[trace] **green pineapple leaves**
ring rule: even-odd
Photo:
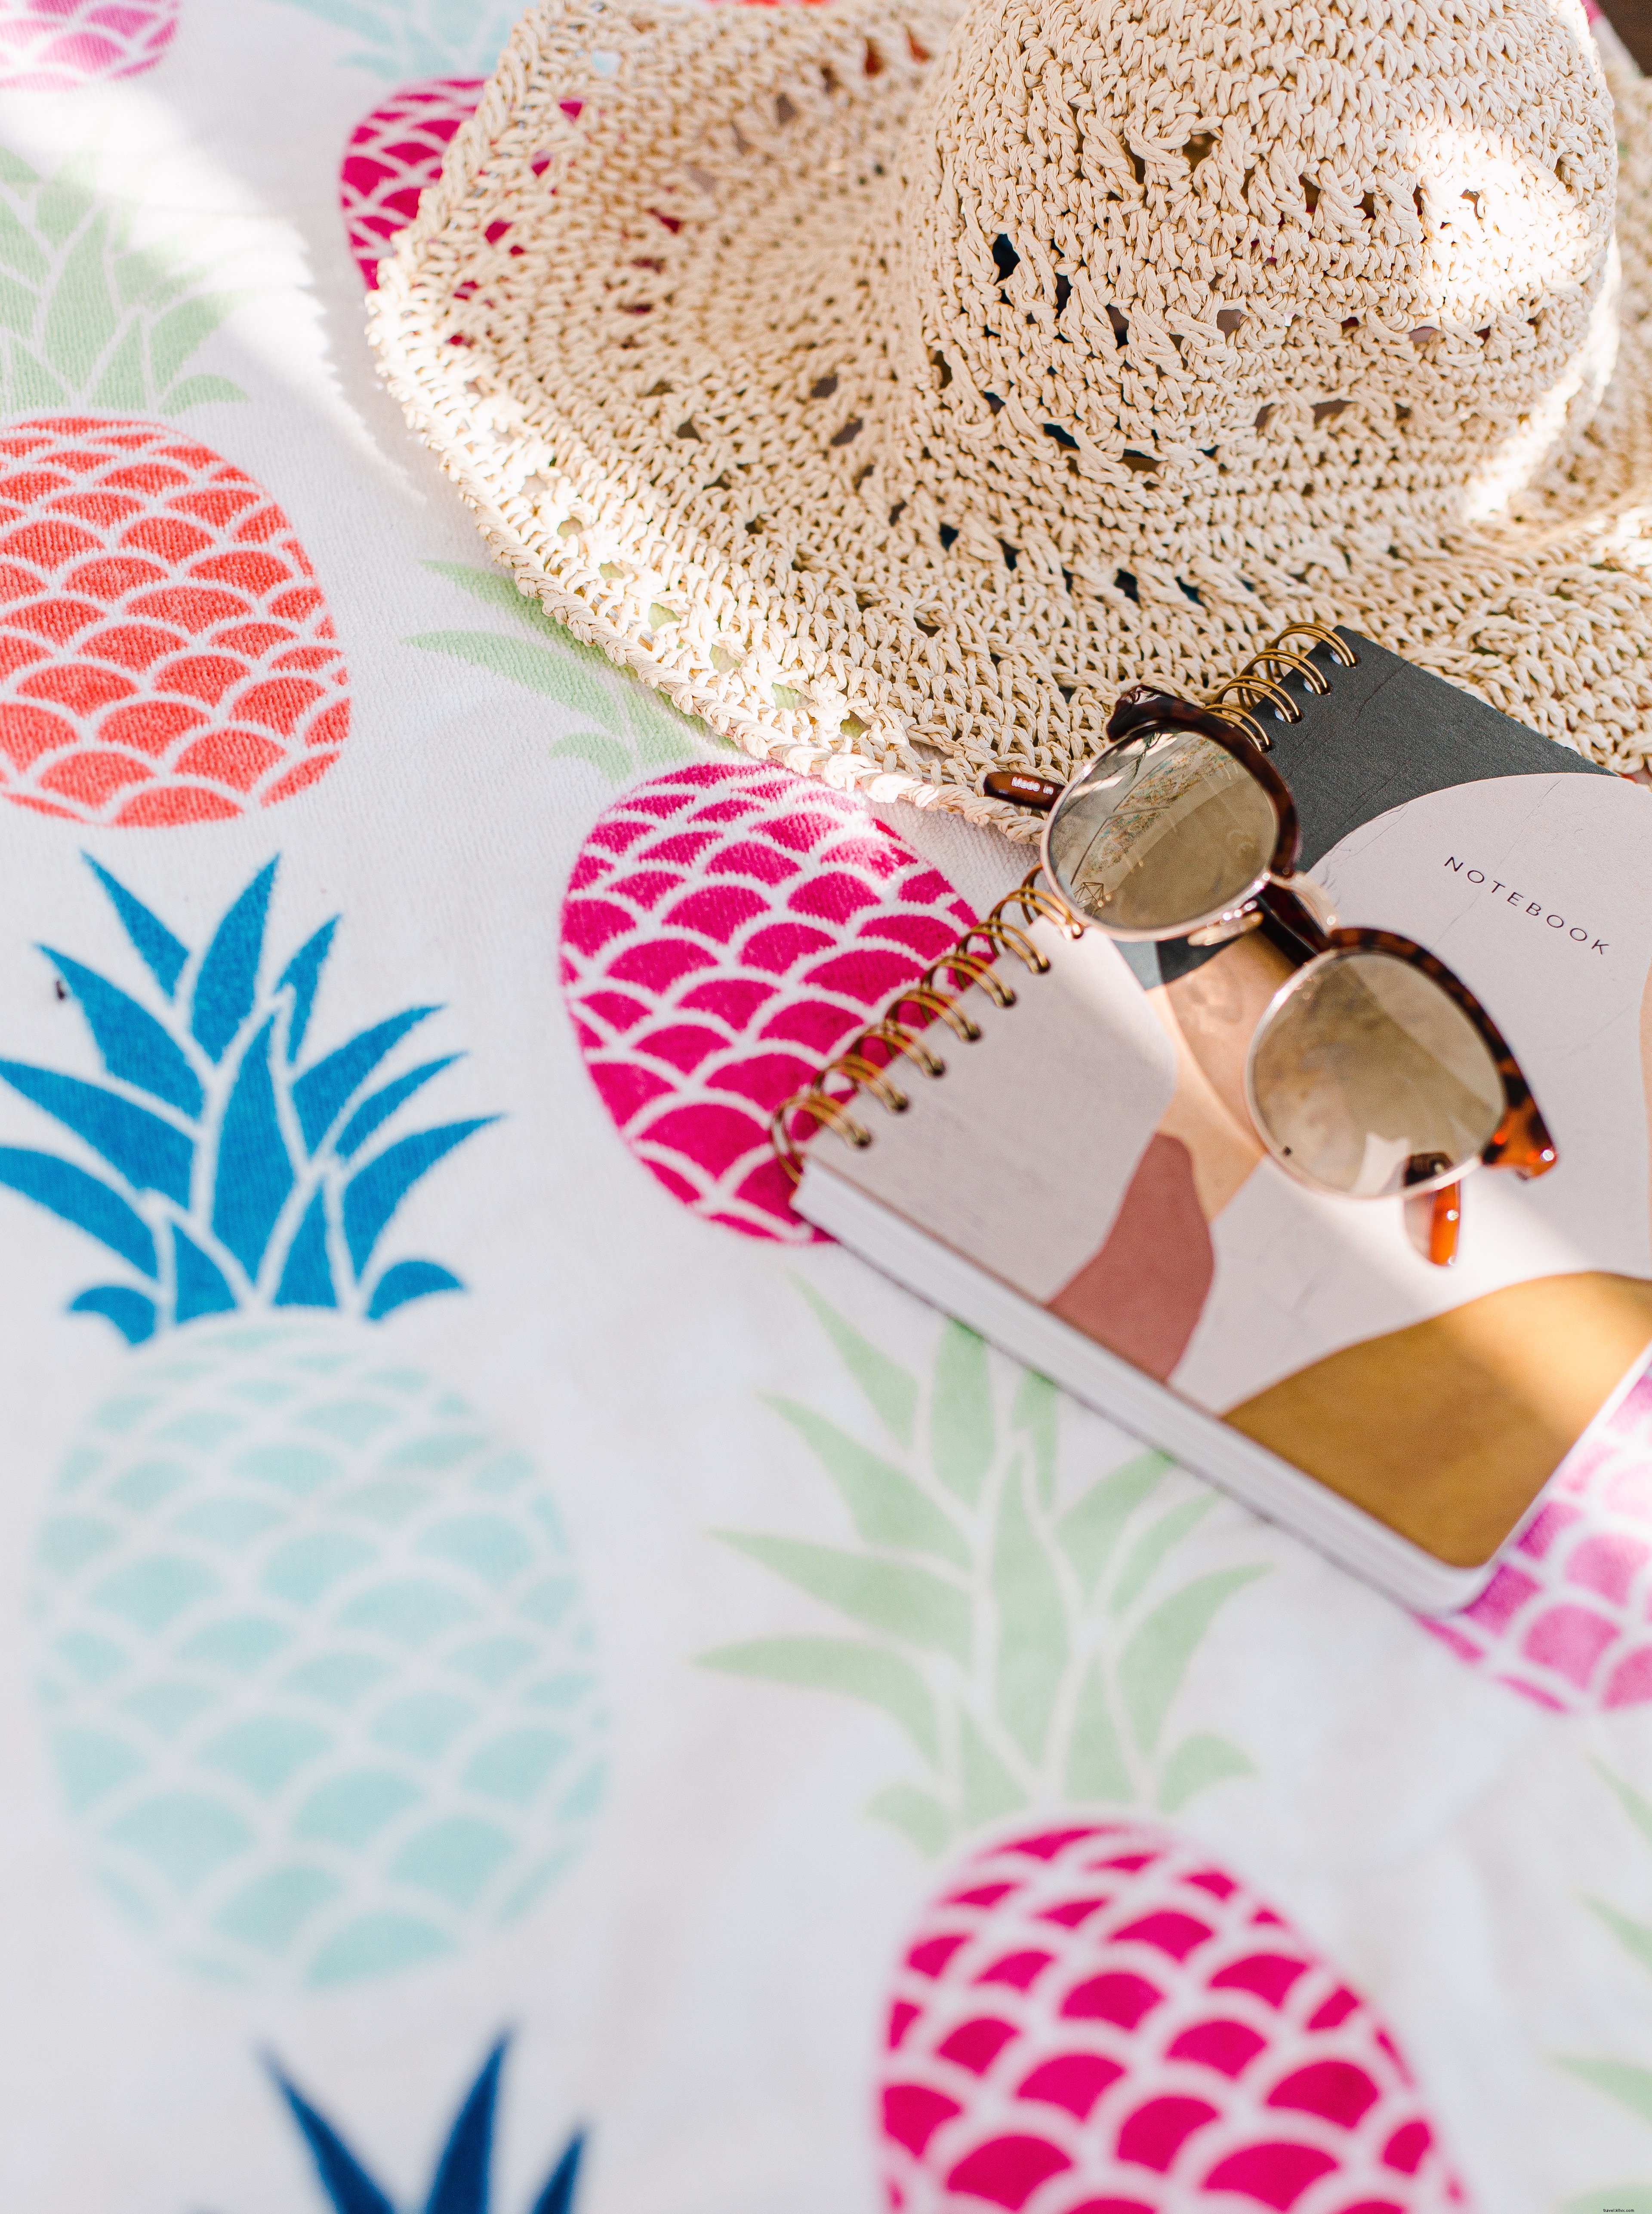
[[[600,651],[578,640],[523,595],[503,571],[429,560],[423,565],[491,609],[511,619],[527,636],[515,636],[496,631],[444,630],[415,634],[403,641],[423,651],[456,658],[557,702],[595,726],[565,736],[549,747],[550,755],[586,759],[613,783],[669,768],[696,756],[696,743],[722,744],[702,724],[677,712],[663,696],[615,667]]]
[[[1652,2124],[1652,2067],[1613,2058],[1557,2054],[1554,2064],[1643,2121]],[[1652,1926],[1627,1916],[1600,1899],[1588,1897],[1583,1903],[1637,1966],[1652,1975]],[[1594,1764],[1643,1842],[1652,1846],[1652,1804],[1623,1779],[1596,1761]],[[1652,2183],[1614,2186],[1606,2193],[1589,2193],[1568,2203],[1567,2214],[1588,2214],[1603,2206],[1645,2205],[1652,2210]]]
[[[209,1314],[278,1306],[335,1308],[378,1320],[413,1300],[462,1287],[452,1271],[429,1259],[376,1263],[379,1244],[408,1191],[491,1118],[471,1118],[390,1136],[386,1129],[405,1104],[458,1056],[431,1060],[371,1090],[375,1074],[409,1033],[438,1011],[427,1005],[402,1011],[301,1065],[319,982],[337,923],[318,930],[269,985],[264,982],[267,914],[277,865],[272,861],[233,902],[198,958],[124,885],[91,865],[147,975],[130,992],[69,957],[45,947],[65,994],[79,1006],[109,1081],[100,1083],[14,1060],[0,1060],[0,1081],[63,1127],[99,1165],[22,1147],[0,1147],[0,1182],[91,1237],[126,1263],[140,1281],[90,1287],[71,1303],[71,1312],[101,1314],[132,1342]]]
[[[491,2051],[462,2106],[440,2155],[422,2214],[492,2214],[491,2174],[499,2080],[510,2040],[502,2037]],[[272,2061],[269,2069],[310,2152],[323,2192],[335,2214],[397,2214],[397,2210],[334,2129]],[[529,2214],[572,2214],[584,2140],[583,2132],[575,2132]]]
[[[718,1672],[847,1696],[879,1710],[898,1727],[922,1764],[921,1778],[882,1790],[868,1810],[933,1855],[960,1834],[1025,1807],[1145,1801],[1174,1812],[1198,1792],[1251,1771],[1244,1753],[1209,1731],[1176,1736],[1175,1709],[1189,1667],[1221,1611],[1264,1570],[1251,1565],[1173,1581],[1173,1558],[1213,1503],[1172,1483],[1166,1458],[1148,1453],[1096,1481],[1072,1505],[1061,1505],[1056,1392],[1044,1379],[1021,1373],[1005,1406],[1004,1369],[971,1331],[946,1324],[926,1390],[805,1286],[805,1295],[882,1434],[876,1447],[790,1398],[766,1402],[807,1448],[834,1490],[860,1544],[851,1548],[754,1532],[723,1532],[722,1541],[840,1618],[854,1634],[773,1636],[722,1647],[701,1657]]]
[[[222,376],[183,374],[191,358],[248,295],[210,288],[210,270],[182,241],[134,243],[135,207],[103,200],[92,190],[90,162],[77,158],[48,178],[9,156],[0,172],[0,396],[9,414],[80,405],[122,414],[175,415],[207,401],[241,401],[247,395]]]

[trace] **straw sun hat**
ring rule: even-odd
[[[472,505],[493,549],[550,614],[746,747],[873,796],[943,806],[1025,835],[1030,819],[981,795],[982,774],[1006,764],[1063,777],[1097,748],[1116,692],[1140,676],[1202,689],[1294,617],[1343,620],[1556,737],[1625,768],[1643,758],[1652,723],[1652,380],[1648,369],[1649,113],[1639,76],[1606,79],[1577,0],[979,0],[963,9],[854,0],[820,9],[688,9],[637,0],[548,0],[528,13],[379,285],[373,333],[396,394]]]

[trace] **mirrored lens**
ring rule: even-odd
[[[1269,793],[1223,746],[1196,732],[1158,732],[1105,753],[1065,793],[1050,816],[1046,847],[1049,872],[1066,901],[1091,920],[1121,933],[1169,936],[1220,913],[1251,891],[1265,874],[1277,840],[1278,823]]]
[[[1251,1110],[1260,1130],[1292,1170],[1322,1189],[1349,1196],[1380,1197],[1461,1169],[1478,1157],[1502,1116],[1503,1089],[1493,1056],[1472,1023],[1451,998],[1417,968],[1387,954],[1357,951],[1325,956],[1302,971],[1252,1043],[1247,1075]]]

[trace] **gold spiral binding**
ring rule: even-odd
[[[905,1006],[915,1004],[921,1008],[926,1018],[939,1017],[963,1043],[975,1043],[981,1034],[977,1025],[951,1000],[928,986],[920,983],[907,989],[890,1003],[888,1013],[892,1019]]]
[[[857,1092],[864,1091],[891,1113],[904,1112],[909,1099],[890,1081],[890,1067],[869,1060],[866,1047],[879,1042],[931,1079],[945,1073],[945,1063],[901,1018],[904,1009],[916,1007],[923,1021],[943,1020],[962,1043],[978,1041],[981,1029],[958,1003],[964,992],[978,984],[999,1008],[1014,1006],[1015,994],[997,974],[994,964],[1000,954],[1014,954],[1035,976],[1047,972],[1050,963],[1021,928],[1007,920],[1006,911],[1018,908],[1025,924],[1042,916],[1076,939],[1084,926],[1054,890],[1036,883],[1036,870],[982,920],[960,934],[951,949],[887,1004],[880,1020],[856,1034],[841,1054],[819,1071],[811,1085],[783,1103],[770,1118],[770,1140],[780,1164],[793,1185],[801,1180],[804,1161],[791,1122],[798,1115],[835,1132],[857,1150],[872,1143],[872,1135],[848,1110]],[[835,1076],[850,1086],[845,1094],[825,1088]],[[950,996],[939,984],[942,976],[951,976],[956,991]],[[983,939],[993,952],[984,955],[970,948]]]
[[[890,1078],[893,1056],[899,1055],[930,1079],[944,1075],[946,1065],[902,1018],[905,1009],[917,1009],[922,1024],[939,1019],[962,1043],[975,1043],[982,1033],[958,1001],[972,985],[978,985],[1000,1009],[1013,1006],[1017,994],[995,970],[1000,956],[1013,953],[1034,976],[1048,972],[1049,962],[1006,914],[1017,908],[1025,926],[1043,918],[1074,940],[1083,935],[1084,924],[1035,870],[982,920],[960,934],[950,950],[889,1002],[880,1020],[856,1034],[843,1052],[817,1073],[811,1084],[781,1104],[770,1117],[770,1140],[780,1166],[794,1186],[802,1178],[804,1162],[791,1122],[798,1115],[833,1131],[858,1150],[873,1143],[872,1135],[849,1110],[857,1093],[864,1091],[891,1113],[904,1112],[910,1101]],[[1240,730],[1265,753],[1273,742],[1254,709],[1270,703],[1278,719],[1292,724],[1301,719],[1300,706],[1280,680],[1297,674],[1310,694],[1319,697],[1330,689],[1329,678],[1310,657],[1317,646],[1327,647],[1338,666],[1355,667],[1358,657],[1333,629],[1312,620],[1290,623],[1207,697],[1206,705]],[[871,1061],[866,1049],[880,1043],[892,1056],[890,1065]],[[825,1089],[835,1076],[848,1086],[847,1093]],[[982,940],[990,950],[985,954],[971,949]],[[1307,641],[1300,651],[1291,641]]]
[[[1272,739],[1252,710],[1266,701],[1273,706],[1277,719],[1293,724],[1301,720],[1301,707],[1279,680],[1288,674],[1299,674],[1309,693],[1320,697],[1330,690],[1330,677],[1311,657],[1316,647],[1326,646],[1338,666],[1356,666],[1358,657],[1331,627],[1309,619],[1290,623],[1206,697],[1205,705],[1241,730],[1263,752],[1271,749]],[[1307,641],[1303,650],[1293,648],[1291,640]]]

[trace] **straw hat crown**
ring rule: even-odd
[[[1174,0],[974,0],[912,113],[899,175],[861,242],[873,327],[891,329],[889,430],[920,484],[937,457],[991,538],[1049,537],[1065,566],[1168,567],[1221,598],[1277,583],[1321,541],[1367,539],[1370,552],[1496,513],[1576,443],[1599,397],[1615,352],[1612,244],[1616,161],[1611,101],[1580,15],[1548,0],[1463,0],[1451,7],[1361,0],[1283,9],[1256,0],[1189,6]]]
[[[662,7],[648,0],[535,0],[380,281],[374,327],[388,376],[526,593],[740,744],[877,797],[946,807],[1024,836],[1035,825],[983,789],[997,766],[1066,777],[1097,750],[1120,688],[1145,677],[1191,693],[1214,686],[1291,619],[1342,621],[1536,726],[1625,768],[1647,755],[1652,719],[1652,99],[1638,77],[1605,74],[1577,0],[836,0],[828,8]]]

